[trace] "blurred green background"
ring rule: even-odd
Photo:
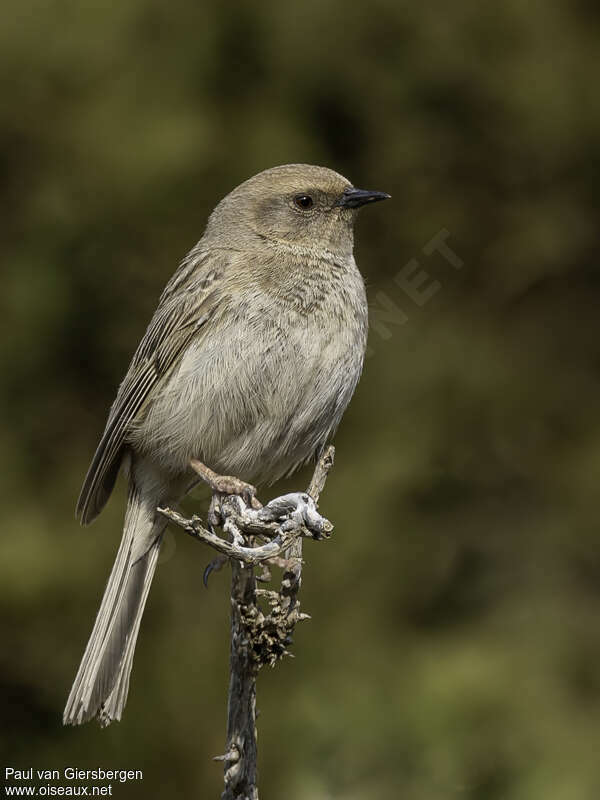
[[[374,309],[366,371],[336,439],[337,459],[320,506],[337,527],[330,543],[307,543],[302,605],[314,618],[296,633],[295,656],[259,678],[261,798],[296,800],[442,800],[596,800],[600,795],[600,553],[597,530],[600,459],[600,289],[598,227],[600,164],[600,7],[589,0],[428,3],[335,1],[206,3],[124,0],[120,3],[6,0],[0,32],[1,125],[2,370],[0,598],[3,761],[10,767],[61,768],[68,766],[144,769],[144,783],[114,787],[113,796],[127,798],[218,797],[223,774],[209,758],[223,751],[228,664],[228,575],[215,575],[207,592],[200,582],[210,551],[171,531],[142,626],[125,720],[103,731],[95,725],[63,730],[60,716],[119,541],[124,502],[122,482],[102,517],[89,531],[75,524],[73,506],[112,398],[169,275],[198,237],[215,202],[243,179],[271,165],[299,161],[331,166],[361,186],[389,191],[394,200],[360,214],[356,251]],[[416,305],[394,279],[412,257],[441,285],[428,302]],[[442,229],[464,266],[458,271],[439,253],[423,254],[423,247]],[[305,487],[308,470],[274,490]]]

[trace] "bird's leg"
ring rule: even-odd
[[[237,495],[241,496],[245,503],[252,508],[259,509],[263,507],[256,497],[256,488],[252,485],[241,480],[233,476],[219,475],[197,459],[192,459],[190,465],[195,472],[211,487],[213,494],[230,495]]]
[[[198,477],[210,486],[212,493],[207,519],[208,524],[211,529],[224,523],[221,512],[221,500],[224,495],[240,495],[247,505],[255,509],[259,509],[263,507],[256,497],[256,488],[250,484],[232,476],[225,476],[219,475],[197,459],[192,459],[190,465]],[[207,588],[209,578],[212,572],[220,571],[229,560],[227,556],[219,555],[208,564],[203,573],[203,583]]]

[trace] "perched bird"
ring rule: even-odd
[[[97,716],[103,725],[120,718],[126,701],[136,639],[166,524],[156,507],[176,504],[199,479],[189,464],[195,458],[219,472],[257,483],[271,482],[292,472],[320,451],[336,429],[361,375],[367,332],[367,305],[363,281],[353,257],[353,227],[358,207],[390,197],[386,193],[356,189],[344,176],[324,167],[296,164],[271,168],[245,181],[222,200],[211,214],[203,237],[187,255],[163,291],[155,313],[120,386],[78,499],[77,514],[83,525],[92,522],[106,504],[121,467],[128,477],[129,488],[122,540],[87,647],[64,710],[64,724],[79,724]]]

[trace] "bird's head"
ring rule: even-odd
[[[272,168],[259,173],[238,186],[219,203],[210,218],[206,233],[206,238],[229,239],[230,248],[237,241],[244,246],[251,246],[253,242],[267,241],[286,244],[315,252],[326,250],[339,255],[346,255],[352,252],[353,240],[353,226],[357,211],[363,205],[389,198],[385,192],[356,189],[345,177],[328,168],[302,164],[291,164]]]

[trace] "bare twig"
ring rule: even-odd
[[[309,486],[307,492],[314,501],[317,506],[320,495],[324,488],[329,471],[334,466],[335,448],[330,444],[324,451],[316,466]]]
[[[249,564],[256,564],[279,555],[297,539],[305,536],[315,539],[327,538],[333,529],[332,524],[318,513],[313,498],[306,493],[293,493],[276,498],[258,510],[246,504],[242,497],[237,495],[226,496],[220,503],[223,530],[231,536],[232,541],[225,540],[204,526],[200,517],[194,515],[191,519],[187,519],[178,512],[169,508],[158,508],[160,513],[185,530],[189,535],[209,545],[221,553]],[[247,546],[243,544],[249,536],[267,538],[268,542],[261,546]]]
[[[285,554],[285,559],[287,563],[282,580],[281,591],[284,607],[289,615],[299,605],[297,597],[301,586],[302,563],[302,538],[296,538],[294,542],[290,545]],[[324,487],[328,473],[334,464],[335,448],[330,444],[323,453],[317,464],[307,491],[317,507],[320,494]]]
[[[302,562],[302,538],[328,539],[333,525],[317,512],[317,502],[334,459],[334,448],[329,445],[319,460],[307,492],[289,494],[276,498],[263,507],[259,507],[249,485],[229,476],[221,478],[199,462],[192,467],[216,490],[218,517],[227,538],[222,538],[203,525],[199,517],[186,518],[168,507],[158,511],[194,538],[203,542],[230,559],[232,569],[230,675],[226,753],[216,759],[223,761],[225,786],[221,800],[258,800],[257,780],[256,711],[256,676],[263,664],[273,665],[287,654],[296,623],[310,617],[299,610],[298,592],[300,587]],[[285,568],[280,591],[257,589],[254,565],[267,563]],[[261,580],[271,577],[266,568]],[[241,494],[221,494],[232,489]],[[260,600],[269,607],[268,611],[261,608]]]

